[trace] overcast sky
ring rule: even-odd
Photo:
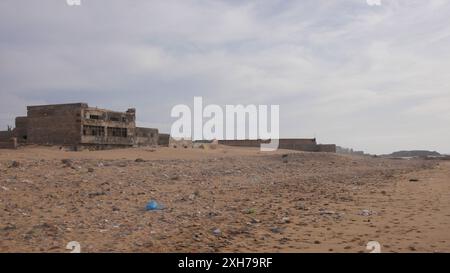
[[[450,153],[450,0],[381,0],[381,5],[368,5],[366,0],[231,1],[81,0],[81,6],[68,6],[65,0],[0,0],[0,129],[13,124],[15,115],[26,115],[26,105],[75,102],[86,102],[93,106],[122,110],[131,107],[137,107],[137,119],[140,125],[154,127],[168,132],[174,119],[170,117],[170,110],[176,103],[193,104],[193,96],[203,96],[205,104],[280,104],[281,137],[316,137],[320,143],[332,143],[373,153],[386,153],[402,149],[427,149]]]

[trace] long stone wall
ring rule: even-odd
[[[336,146],[333,144],[317,144],[315,139],[279,139],[279,149],[286,149],[303,151],[312,152],[329,152],[336,153]],[[268,141],[258,140],[219,140],[219,144],[230,146],[249,147],[259,147],[263,143],[268,143]]]

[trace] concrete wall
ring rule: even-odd
[[[169,134],[159,134],[158,139],[158,145],[161,146],[167,147],[169,146],[170,136]]]
[[[319,144],[318,147],[319,148],[318,151],[321,152],[325,152],[336,153],[336,145],[334,144]]]
[[[12,136],[13,138],[13,131],[0,131],[0,140],[5,141],[11,138]]]
[[[12,138],[0,138],[0,149],[16,149],[17,147],[17,139],[14,137],[10,137]]]
[[[314,139],[280,139],[279,142],[279,148],[282,149],[289,149],[296,150],[313,152],[317,151],[317,147],[316,140]]]
[[[263,141],[261,140],[218,140],[218,143],[222,145],[232,146],[249,147],[260,147],[261,143],[263,143]]]
[[[158,129],[150,128],[148,128],[136,127],[135,138],[135,143],[139,146],[149,146],[158,145],[159,134]]]
[[[28,121],[27,117],[16,117],[15,122],[15,127],[13,131],[14,136],[17,138],[18,143],[26,143],[27,141],[28,136],[27,129],[28,125]]]
[[[316,143],[316,139],[279,139],[279,149],[286,149],[303,151],[312,152],[336,152],[336,145],[319,145]],[[231,146],[250,147],[260,147],[261,143],[266,143],[269,141],[255,140],[219,140],[219,144]]]
[[[171,137],[170,137],[169,141],[169,145],[168,146],[172,148],[193,148],[193,144],[192,140],[188,139],[175,139]]]
[[[46,105],[40,106],[28,106],[27,123],[27,143],[37,144],[64,145],[76,145],[80,143],[81,137],[81,109],[88,106],[82,103],[77,103],[73,104]]]

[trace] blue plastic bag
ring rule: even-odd
[[[146,205],[146,209],[147,211],[150,210],[159,210],[163,209],[163,206],[157,203],[156,201],[152,200]]]

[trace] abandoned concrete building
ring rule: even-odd
[[[27,117],[17,117],[15,121],[15,128],[11,130],[0,132],[0,147],[8,148],[12,148],[16,145],[25,144],[58,145],[74,147],[85,147],[99,149],[118,147],[148,146],[159,145],[159,139],[160,135],[158,129],[148,128],[136,127],[136,111],[133,107],[124,112],[120,112],[90,107],[85,103],[75,103],[71,104],[62,104],[31,106],[27,107]],[[162,146],[166,141],[166,136],[164,133],[161,140]]]

